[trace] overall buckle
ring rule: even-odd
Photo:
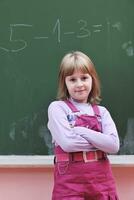
[[[97,152],[95,151],[91,152],[87,152],[83,151],[83,159],[85,163],[96,161],[98,160]],[[88,154],[88,159],[87,157]],[[94,155],[94,159],[93,157]],[[91,156],[91,157],[90,158],[90,156]]]

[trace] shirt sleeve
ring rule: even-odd
[[[50,131],[52,135],[52,137],[55,143],[61,147],[64,151],[68,152],[87,151],[92,150],[90,149],[94,147],[89,143],[90,142],[86,139],[81,135],[74,131],[74,128],[71,128],[67,119],[67,118],[64,106],[56,101],[52,103],[51,103],[48,109],[48,128]]]
[[[117,153],[119,149],[119,139],[117,130],[114,122],[109,112],[106,108],[102,107],[104,108],[101,111],[101,115],[102,129],[102,133],[98,132],[95,131],[84,127],[74,127],[74,130],[76,134],[78,134],[84,138],[89,142],[95,147],[105,152],[113,154],[113,153]]]

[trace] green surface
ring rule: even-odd
[[[55,99],[57,84],[57,76],[59,64],[64,54],[72,50],[79,50],[89,55],[95,64],[102,83],[102,93],[103,99],[102,104],[106,106],[109,110],[116,123],[122,144],[121,154],[129,154],[134,152],[133,138],[134,132],[134,61],[134,0],[82,0],[71,0],[66,1],[62,0],[58,0],[54,1],[50,0],[0,0],[0,94],[0,154],[16,154],[20,155],[25,154],[51,154],[51,139],[48,131],[46,127],[47,121],[47,108],[50,102]],[[126,141],[131,141],[131,146],[124,146]]]

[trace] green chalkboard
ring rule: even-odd
[[[62,0],[37,0],[0,0],[0,155],[12,154],[21,155],[31,155],[35,154],[42,155],[52,154],[52,148],[50,134],[47,129],[47,108],[50,102],[54,100],[56,95],[58,67],[64,54],[72,50],[78,50],[82,51],[90,56],[94,63],[100,76],[102,84],[102,93],[103,99],[102,104],[106,106],[110,111],[116,123],[119,133],[121,144],[120,154],[133,154],[134,152],[134,53],[134,0],[71,0],[66,1]]]

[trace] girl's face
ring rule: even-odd
[[[72,97],[75,101],[82,103],[86,103],[88,99],[88,97],[91,91],[92,87],[92,78],[88,73],[84,73],[80,71],[74,71],[74,73],[72,75],[68,76],[66,76],[65,81],[66,86],[69,94],[71,98]]]

